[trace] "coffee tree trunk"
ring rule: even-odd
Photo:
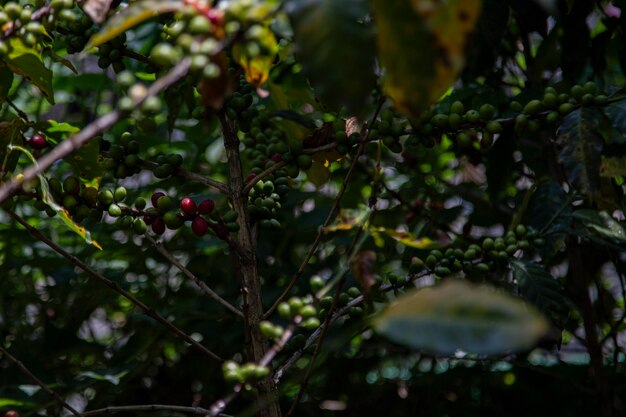
[[[234,209],[238,214],[238,223],[240,227],[234,247],[233,254],[240,278],[243,303],[245,334],[245,353],[247,361],[259,363],[268,350],[268,344],[267,340],[260,331],[259,324],[263,318],[262,290],[257,268],[256,245],[256,233],[251,225],[247,209],[247,196],[242,193],[244,186],[244,181],[239,151],[239,142],[234,129],[224,116],[220,116],[229,168],[230,180],[229,199]],[[275,394],[276,388],[271,378],[266,378],[257,384],[258,394],[256,404],[258,410],[255,415],[262,417],[281,417],[281,411]]]

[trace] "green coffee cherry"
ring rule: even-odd
[[[113,196],[114,200],[116,203],[120,203],[124,201],[127,195],[127,191],[125,187],[119,187],[115,189]]]

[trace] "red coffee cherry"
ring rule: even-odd
[[[186,214],[191,215],[195,215],[197,211],[197,207],[195,202],[190,198],[186,197],[181,200],[180,205],[181,210]]]
[[[209,227],[209,224],[204,218],[200,217],[196,217],[192,222],[191,229],[192,227],[192,231],[196,236],[200,237],[205,235],[206,234]]]
[[[198,205],[197,210],[199,214],[207,215],[211,213],[213,210],[215,206],[215,202],[211,199],[205,199]]]

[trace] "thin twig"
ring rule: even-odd
[[[248,182],[245,186],[242,191],[242,195],[246,196],[254,186],[257,183],[264,178],[272,173],[277,171],[287,165],[285,161],[280,161],[258,174]]]
[[[196,341],[173,324],[160,315],[117,284],[91,268],[76,257],[68,252],[37,230],[31,226],[23,219],[11,210],[5,210],[11,217],[23,226],[33,236],[47,245],[56,252],[64,257],[91,276],[103,283],[127,299],[142,310],[149,316],[164,326],[183,340],[196,348],[208,357],[220,363],[224,361],[223,359]]]
[[[359,158],[363,153],[369,134],[369,130],[366,125],[366,130],[360,143],[356,154],[342,183],[341,187],[323,224],[319,229],[311,247],[287,286],[269,309],[264,313],[264,318],[268,318],[277,307],[289,294],[291,290],[303,273],[309,261],[316,251],[321,241],[325,228],[329,226],[338,211],[341,200],[347,188],[356,166]],[[384,99],[380,99],[377,108],[372,118],[372,122],[376,119],[384,103]],[[373,122],[368,125],[371,126]]]
[[[228,187],[226,184],[208,177],[203,176],[199,174],[186,170],[182,168],[178,168],[175,173],[180,176],[197,182],[207,186],[212,187],[218,190],[223,193],[228,193]],[[156,169],[160,165],[154,162],[145,160],[139,161],[139,165],[152,170]]]
[[[31,372],[23,363],[13,356],[0,344],[0,352],[12,362],[26,375],[46,392],[56,400],[61,406],[69,411],[74,415],[78,417],[82,416],[80,412],[79,412],[71,406],[56,392],[51,389],[42,381]]]
[[[103,414],[115,414],[121,412],[134,412],[139,411],[143,412],[148,411],[169,411],[189,414],[206,415],[210,415],[210,410],[199,407],[192,407],[158,404],[150,404],[146,405],[111,406],[99,409],[87,411],[83,413],[83,417],[93,416]],[[215,417],[232,417],[232,416],[220,413]]]
[[[161,242],[157,242],[153,237],[146,233],[145,236],[153,245],[156,249],[185,275],[192,280],[201,289],[203,293],[212,298],[238,317],[243,318],[243,313],[227,301],[214,291],[205,283],[196,276],[183,265],[165,248]]]
[[[21,180],[14,179],[0,186],[0,203],[8,197],[21,188],[22,183],[32,180],[47,169],[53,164],[81,147],[96,136],[106,131],[127,114],[114,110],[97,119],[76,134],[61,142],[38,160],[37,164],[32,165],[22,172],[23,176]],[[133,102],[134,107],[138,107],[148,97],[157,95],[181,79],[187,74],[190,64],[190,58],[185,58],[164,76],[156,80],[148,89],[146,94]]]

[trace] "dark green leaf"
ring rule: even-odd
[[[4,102],[9,93],[9,91],[13,81],[13,73],[7,66],[0,64],[0,103]]]
[[[569,114],[564,120],[558,131],[557,143],[562,147],[559,156],[559,162],[563,164],[567,172],[569,181],[578,187],[580,191],[593,201],[598,196],[600,189],[600,173],[601,153],[604,147],[604,141],[600,131],[600,127],[603,115],[597,109],[583,107]]]
[[[518,284],[521,295],[536,306],[542,311],[556,322],[564,323],[568,309],[568,301],[561,286],[547,270],[543,265],[528,261],[518,260],[512,260],[510,263],[513,275]]]
[[[25,77],[37,87],[51,104],[54,104],[54,100],[52,86],[52,73],[44,64],[40,52],[30,47],[25,46],[19,38],[13,37],[9,41],[11,45],[11,50],[4,60],[10,70]]]
[[[293,26],[298,58],[302,64],[306,74],[322,100],[335,107],[347,106],[353,113],[361,113],[368,97],[375,84],[374,63],[375,49],[372,25],[366,18],[369,12],[367,0],[346,0],[341,2],[333,0],[295,0],[288,12]]]

